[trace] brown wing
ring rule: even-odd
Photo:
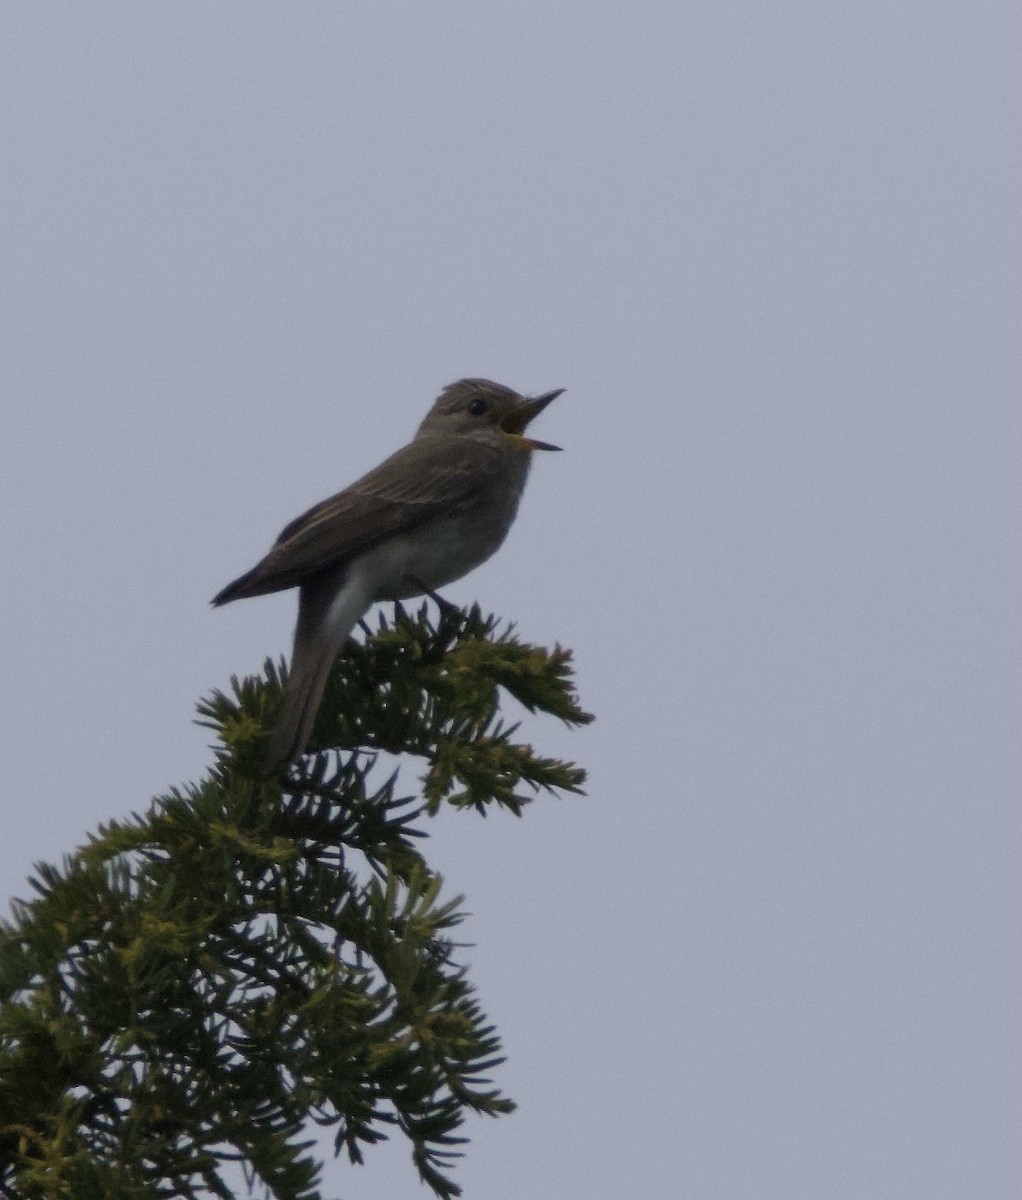
[[[488,476],[490,449],[473,439],[444,439],[441,445],[429,437],[414,440],[343,491],[318,504],[286,526],[267,555],[256,567],[227,586],[214,599],[214,604],[291,588],[310,576],[342,562],[392,534],[410,531],[433,517],[457,511],[471,501]]]

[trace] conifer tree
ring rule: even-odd
[[[255,1194],[297,1200],[318,1198],[322,1166],[312,1137],[316,1125],[330,1130],[336,1151],[361,1164],[367,1149],[388,1135],[406,1138],[417,1173],[440,1198],[460,1194],[450,1175],[466,1113],[501,1115],[514,1107],[490,1079],[501,1058],[499,1038],[480,1007],[452,935],[464,912],[423,856],[424,820],[445,804],[486,812],[495,805],[518,815],[537,793],[580,792],[585,773],[574,764],[537,755],[500,713],[502,697],[575,726],[591,719],[576,703],[568,650],[527,645],[477,608],[410,615],[399,606],[364,642],[350,641],[333,670],[307,756],[285,773],[264,774],[261,756],[279,699],[284,666],[267,661],[263,676],[232,680],[231,694],[215,693],[199,706],[200,718],[218,737],[214,764],[200,783],[160,796],[146,812],[104,826],[59,866],[37,866],[32,901],[15,901],[13,918],[0,928],[0,1196],[25,1200],[142,1200],[233,1195],[231,1181],[243,1176]],[[424,768],[416,794],[405,794],[411,759]]]

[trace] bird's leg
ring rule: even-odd
[[[432,589],[425,585],[423,581],[415,575],[410,574],[406,577],[415,587],[421,590],[422,594],[426,595],[434,601],[444,616],[451,616],[462,613],[460,607],[448,601]]]

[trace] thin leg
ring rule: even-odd
[[[417,576],[409,574],[407,577],[412,584],[421,590],[422,594],[426,595],[436,603],[442,614],[450,616],[461,612],[460,607],[448,601],[432,589],[428,587]]]

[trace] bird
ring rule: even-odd
[[[503,543],[516,514],[534,451],[556,451],[562,448],[524,436],[528,424],[565,390],[558,389],[530,398],[484,378],[464,378],[443,388],[411,441],[358,480],[289,523],[257,565],[227,585],[211,600],[214,606],[297,587],[299,595],[292,657],[278,716],[263,759],[266,770],[292,762],[305,752],[332,664],[355,625],[373,603],[430,594],[465,575],[493,555]]]

